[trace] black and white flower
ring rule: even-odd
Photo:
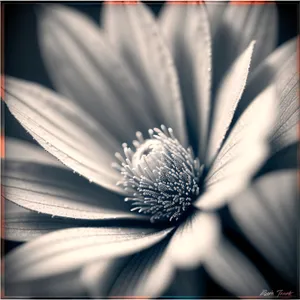
[[[6,239],[28,242],[9,253],[5,260],[6,292],[13,295],[59,296],[88,294],[92,296],[160,296],[170,284],[176,269],[190,269],[201,265],[229,291],[238,295],[257,295],[268,286],[264,278],[245,256],[222,236],[217,210],[227,204],[246,235],[284,276],[289,277],[288,249],[273,246],[276,237],[262,239],[255,232],[260,231],[268,236],[280,227],[277,222],[268,228],[268,211],[280,215],[277,205],[282,205],[293,215],[294,196],[295,186],[288,186],[297,174],[292,170],[277,170],[250,182],[269,158],[277,155],[297,142],[298,104],[296,58],[296,40],[290,41],[273,52],[276,44],[276,10],[274,5],[212,5],[196,4],[184,5],[166,4],[159,18],[155,18],[143,3],[131,5],[104,5],[104,27],[100,28],[85,16],[65,6],[48,4],[39,11],[39,34],[41,50],[51,77],[59,94],[35,83],[5,76],[5,101],[11,113],[43,148],[7,137],[4,182]],[[252,191],[259,187],[263,190],[259,197]],[[262,209],[259,198],[269,199]],[[283,204],[279,192],[288,200]],[[273,187],[278,193],[269,194]]]

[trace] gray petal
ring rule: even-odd
[[[207,163],[211,163],[221,146],[221,144],[224,139],[230,124],[237,105],[241,97],[246,84],[255,42],[251,42],[248,47],[236,60],[226,75],[219,88],[216,96],[211,126],[211,131],[208,142]]]
[[[154,17],[144,4],[140,3],[133,5],[114,5],[106,4],[104,8],[104,28],[107,32],[108,36],[116,49],[118,49],[124,61],[135,76],[136,83],[143,89],[143,95],[144,101],[147,105],[147,112],[151,113],[156,116],[156,122],[162,123],[173,128],[175,134],[184,145],[186,144],[186,137],[185,120],[183,107],[177,75],[172,58],[162,36],[159,28]]]
[[[257,45],[252,60],[252,70],[257,66],[275,49],[277,37],[277,13],[275,4],[266,4],[257,5],[237,4],[230,4],[226,7],[221,24],[219,26],[214,38],[214,80],[217,85],[236,57],[240,55],[246,48],[252,40],[255,40]]]
[[[154,244],[166,237],[171,229],[167,229],[160,231],[156,231],[152,229],[135,229],[115,227],[111,228],[106,227],[100,228],[85,228],[81,227],[56,231],[42,236],[15,249],[6,256],[5,269],[5,276],[7,284],[19,284],[28,280],[39,279],[54,275],[58,275],[75,269],[102,258],[113,258],[131,254],[137,252]]]
[[[169,47],[174,58],[175,64],[178,71],[180,86],[184,103],[185,110],[187,117],[187,124],[190,138],[190,142],[194,147],[196,154],[199,150],[200,160],[204,158],[207,142],[207,135],[210,110],[211,68],[211,44],[210,31],[207,12],[204,5],[184,5],[171,3],[173,4],[166,4],[160,17],[159,22],[166,39]]]
[[[39,39],[42,53],[52,79],[58,91],[70,98],[80,106],[113,136],[117,139],[119,144],[125,141],[131,142],[137,129],[146,132],[154,122],[142,101],[138,88],[130,73],[124,65],[117,51],[112,46],[98,26],[82,14],[62,5],[49,5],[44,7],[38,18]]]
[[[5,77],[5,102],[11,112],[21,124],[43,148],[60,160],[64,164],[73,170],[102,186],[117,191],[121,190],[115,185],[121,175],[110,166],[115,159],[113,154],[119,149],[118,143],[110,134],[76,105],[71,101],[61,96],[50,90],[36,84],[8,77]]]
[[[255,99],[240,118],[221,148],[205,178],[205,189],[202,195],[200,195],[194,205],[202,209],[214,209],[223,205],[247,186],[256,172],[262,165],[269,153],[269,149],[268,140],[273,131],[277,115],[278,103],[274,86],[270,86]]]
[[[97,298],[110,296],[118,296],[122,297],[127,296],[131,296],[155,297],[160,296],[170,283],[173,277],[174,269],[172,264],[165,250],[167,244],[169,239],[166,239],[148,249],[128,257],[112,260],[108,264],[107,261],[95,262],[83,269],[82,275],[82,279],[85,285],[87,286],[90,296]]]
[[[209,256],[204,263],[204,266],[207,271],[213,278],[216,282],[233,294],[237,296],[243,297],[251,295],[259,295],[263,290],[268,289],[268,285],[264,279],[258,271],[247,258],[232,245],[229,241],[222,239],[217,247],[211,251]]]
[[[230,210],[238,224],[252,243],[262,254],[285,278],[296,284],[297,274],[297,220],[298,216],[297,211],[297,203],[298,199],[297,192],[298,189],[297,184],[297,171],[291,171],[283,170],[281,171],[276,171],[257,179],[253,185],[247,190],[234,199],[230,204]]]

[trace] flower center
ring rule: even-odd
[[[121,163],[112,165],[122,173],[123,179],[117,184],[123,187],[128,194],[124,201],[130,201],[132,206],[131,211],[137,211],[142,214],[149,215],[151,222],[162,221],[177,221],[187,210],[191,205],[192,201],[198,196],[200,191],[199,186],[200,177],[202,173],[202,168],[198,159],[194,157],[191,148],[185,149],[174,136],[173,130],[162,125],[161,130],[157,128],[148,130],[150,138],[145,140],[143,136],[140,132],[136,132],[137,140],[132,141],[136,149],[135,151],[123,143],[124,158],[120,153],[116,153],[116,156]]]

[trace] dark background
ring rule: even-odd
[[[36,32],[35,3],[2,3],[2,8],[4,7],[2,22],[4,53],[4,73],[16,77],[36,82],[48,87],[53,88],[40,55]],[[236,225],[226,210],[221,211],[223,221],[226,218],[226,228],[223,230],[227,237],[233,241],[237,247],[247,255],[267,279],[274,291],[280,289],[296,291],[296,286],[292,286],[282,280],[271,267],[248,242],[243,235],[236,227]],[[279,15],[279,22],[278,45],[279,45],[296,36],[298,31],[298,20],[297,15],[299,8],[296,2],[277,3]],[[2,103],[5,123],[5,135],[27,140],[33,143],[32,139],[11,115]],[[199,296],[203,295],[213,297],[232,297],[208,276],[203,269],[197,270],[197,272],[205,286],[205,291],[199,291]],[[99,22],[101,4],[97,3],[65,3],[75,8],[88,15],[97,22]],[[196,274],[184,274],[190,272],[182,272],[177,274],[174,286],[178,285],[187,285],[185,278],[191,278]],[[147,4],[157,16],[164,2],[148,3]],[[9,243],[5,245],[5,252],[9,251],[17,245],[17,243]],[[197,289],[194,288],[185,296],[198,294]],[[172,296],[172,287],[168,294]]]

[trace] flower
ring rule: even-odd
[[[11,113],[42,147],[60,161],[38,148],[15,140],[8,140],[4,186],[7,209],[6,238],[28,242],[12,251],[5,260],[7,294],[36,296],[47,295],[63,296],[80,295],[86,290],[92,296],[118,295],[159,296],[169,285],[177,268],[189,269],[203,264],[207,271],[229,291],[238,295],[257,295],[268,286],[263,277],[243,254],[220,234],[220,221],[215,210],[228,204],[247,235],[255,243],[255,225],[247,219],[241,205],[253,203],[254,216],[258,216],[256,198],[250,192],[254,187],[279,181],[290,182],[291,173],[273,173],[261,178],[244,193],[251,180],[270,155],[276,154],[297,141],[295,133],[298,107],[295,87],[297,80],[293,67],[295,60],[295,41],[287,43],[270,55],[275,43],[276,26],[266,26],[277,22],[274,5],[236,7],[232,6],[178,5],[167,5],[159,19],[155,20],[144,4],[126,5],[105,5],[105,33],[84,16],[64,6],[54,5],[44,7],[39,17],[39,35],[41,48],[52,79],[61,95],[34,83],[5,76],[5,101]],[[280,269],[283,261],[267,240],[259,247],[262,254],[271,254],[271,262]],[[240,22],[246,22],[244,34],[236,19],[232,21],[237,9],[241,11]],[[283,70],[283,80],[276,76],[278,69]],[[214,50],[223,48],[222,57]],[[263,190],[268,200],[269,190]],[[243,269],[243,277],[237,274]]]

